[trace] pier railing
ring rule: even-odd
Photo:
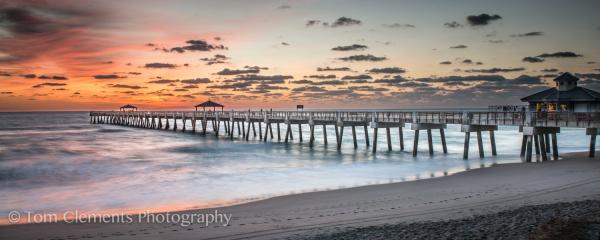
[[[178,119],[185,118],[190,119],[195,118],[199,120],[204,118],[211,119],[219,118],[225,120],[233,118],[237,120],[242,119],[254,121],[276,120],[283,121],[327,121],[363,123],[368,124],[373,122],[384,123],[424,123],[447,124],[490,125],[525,126],[556,127],[595,128],[600,127],[600,112],[575,113],[567,112],[499,112],[495,111],[483,112],[433,111],[220,111],[209,111],[205,112],[187,111],[135,111],[131,112],[123,111],[92,111],[89,116],[107,116],[124,117],[141,116],[149,118],[159,117],[170,119],[174,118]]]

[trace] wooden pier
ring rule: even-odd
[[[307,126],[309,130],[308,142],[310,146],[314,146],[316,128],[320,126],[324,139],[324,144],[328,144],[327,126],[334,126],[337,148],[341,150],[345,129],[351,128],[354,148],[358,148],[356,133],[357,126],[364,129],[366,148],[371,147],[373,152],[377,151],[377,147],[379,129],[385,129],[388,151],[392,151],[393,147],[390,128],[399,128],[399,148],[402,152],[405,147],[403,135],[405,124],[409,124],[414,132],[413,155],[417,157],[420,131],[426,130],[429,154],[434,155],[432,130],[439,131],[443,153],[447,153],[445,130],[447,124],[459,124],[465,135],[463,158],[468,159],[471,132],[476,133],[479,157],[484,158],[483,133],[489,133],[492,155],[497,155],[494,132],[501,126],[518,126],[522,136],[521,156],[528,162],[532,161],[533,152],[540,156],[542,161],[548,161],[550,154],[554,160],[558,159],[557,135],[561,127],[578,128],[586,128],[586,134],[590,136],[590,157],[594,156],[596,136],[600,134],[600,113],[538,112],[457,112],[435,111],[285,111],[191,111],[183,112],[147,111],[90,111],[90,124],[111,124],[156,129],[189,131],[204,134],[212,133],[216,136],[223,134],[230,138],[238,137],[250,141],[250,135],[257,137],[263,141],[274,140],[273,124],[275,125],[277,140],[287,143],[294,140],[292,128],[298,127],[298,142],[304,142],[302,127]],[[186,129],[187,121],[191,122],[191,129]],[[369,137],[369,127],[374,132]],[[177,127],[180,122],[181,129]]]

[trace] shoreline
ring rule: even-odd
[[[55,223],[24,224],[0,226],[0,237],[9,239],[58,238],[69,236],[99,236],[105,238],[117,238],[126,235],[128,239],[155,237],[171,239],[191,239],[204,238],[211,239],[274,238],[310,234],[336,232],[349,227],[363,227],[408,222],[447,220],[508,210],[523,206],[587,200],[600,200],[600,189],[594,189],[593,184],[600,184],[600,158],[590,159],[586,158],[584,153],[568,153],[561,156],[563,160],[540,163],[518,163],[502,164],[455,173],[448,176],[409,181],[285,195],[223,207],[169,212],[174,214],[203,212],[217,209],[233,215],[233,220],[227,228],[214,225],[206,227],[193,225],[188,227],[166,224],[133,223],[129,224],[77,224]]]

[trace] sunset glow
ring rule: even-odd
[[[360,108],[369,107],[394,108],[486,106],[490,104],[516,104],[521,97],[549,86],[558,73],[566,71],[576,73],[582,80],[580,84],[597,90],[600,85],[600,21],[597,17],[599,1],[551,1],[524,3],[520,1],[484,2],[458,1],[251,1],[0,1],[0,111],[89,110],[113,110],[124,104],[135,104],[142,109],[191,109],[196,104],[210,98],[221,102],[228,108],[289,108],[302,103],[308,108]]]

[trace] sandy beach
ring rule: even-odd
[[[0,238],[5,239],[220,239],[252,239],[307,238],[317,236],[328,236],[339,232],[350,231],[358,227],[378,226],[427,221],[445,221],[508,211],[522,207],[600,199],[600,158],[589,159],[585,153],[564,154],[561,160],[538,163],[522,163],[497,165],[487,168],[472,170],[444,177],[407,182],[386,184],[283,196],[229,207],[217,208],[219,212],[232,214],[232,219],[228,226],[194,224],[189,226],[183,226],[176,224],[124,223],[102,224],[78,224],[56,223],[10,225],[0,227]],[[185,211],[181,213],[191,213],[214,212],[215,209]],[[594,211],[597,201],[590,201]]]

